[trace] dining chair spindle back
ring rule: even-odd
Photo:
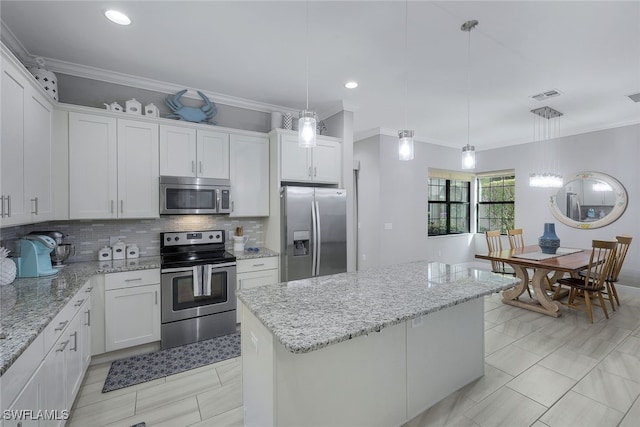
[[[592,303],[591,298],[597,296],[601,308],[606,318],[609,318],[602,293],[605,288],[605,284],[607,279],[610,275],[615,264],[616,258],[616,250],[617,242],[609,241],[593,240],[592,245],[592,250],[589,263],[586,273],[583,277],[569,277],[558,280],[558,285],[555,292],[554,299],[558,297],[561,289],[563,285],[570,287],[569,297],[567,302],[563,304],[571,308],[577,309],[588,313],[591,323],[593,323]],[[585,309],[580,308],[584,303]],[[582,297],[583,302],[579,302]]]

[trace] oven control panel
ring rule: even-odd
[[[206,231],[176,232],[161,233],[161,247],[171,246],[194,245],[200,244],[225,243],[225,235],[224,230],[210,230]]]

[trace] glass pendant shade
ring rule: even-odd
[[[413,160],[413,130],[398,130],[398,158],[401,160]]]
[[[398,132],[399,138],[399,160],[407,161],[414,159],[414,140],[413,142],[414,130],[402,130]]]
[[[463,170],[474,169],[476,165],[475,154],[475,147],[468,144],[462,148],[462,161],[461,166]]]
[[[298,124],[298,134],[299,132],[298,147],[311,148],[316,146],[316,115],[314,111],[305,109],[300,112],[300,116]]]

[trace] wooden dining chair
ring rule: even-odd
[[[554,299],[558,297],[562,286],[568,286],[570,289],[568,301],[561,303],[569,307],[587,312],[591,323],[593,323],[592,303],[591,298],[596,296],[599,301],[599,305],[603,311],[607,319],[609,318],[602,292],[605,288],[607,279],[610,275],[615,264],[616,258],[616,250],[617,242],[607,241],[593,240],[592,245],[592,250],[588,268],[584,277],[569,277],[558,280],[558,285],[555,292]],[[585,309],[580,308],[584,303]],[[583,302],[579,302],[582,298]]]
[[[607,278],[605,282],[606,286],[606,289],[603,293],[603,297],[609,301],[612,308],[615,312],[615,303],[620,307],[620,303],[615,284],[616,283],[631,242],[633,237],[627,236],[616,236],[617,243],[615,257],[615,262],[610,275]],[[582,272],[579,274],[584,277],[587,273]]]
[[[508,230],[507,233],[509,241],[510,247],[512,249],[521,248],[525,246],[525,243],[523,235],[523,231],[520,227],[520,229],[516,229]]]
[[[507,234],[510,247],[510,249],[514,249],[523,248],[525,245],[523,234],[523,229],[517,229],[507,230]],[[529,297],[533,297],[532,296],[529,286],[527,286],[527,290]],[[533,277],[532,273],[529,277]]]
[[[500,230],[493,230],[485,232],[488,250],[490,252],[500,252],[503,250],[502,245],[501,234]],[[503,262],[497,261],[491,261],[492,268],[492,272],[496,273],[505,274],[515,275],[515,271],[510,267]]]

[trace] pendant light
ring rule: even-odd
[[[298,128],[298,147],[311,148],[316,147],[316,113],[312,110],[309,109],[309,50],[308,46],[309,38],[309,1],[307,0],[306,5],[306,46],[305,50],[306,60],[306,108],[301,111],[299,115]]]
[[[541,163],[542,167],[542,172],[537,172],[530,174],[529,181],[530,187],[545,188],[561,188],[563,185],[563,177],[559,174],[551,170],[552,168],[548,165],[555,162],[555,155],[546,152],[546,148],[549,144],[549,139],[559,137],[559,124],[560,117],[564,114],[554,109],[547,106],[530,111],[535,115],[534,130],[534,140],[539,142],[542,147],[540,151],[542,159]]]
[[[461,30],[468,32],[468,39],[467,78],[467,144],[462,149],[462,161],[461,166],[463,170],[475,169],[476,164],[475,155],[475,147],[470,144],[470,100],[471,84],[470,80],[471,68],[471,58],[470,54],[471,48],[471,30],[475,28],[478,24],[478,20],[470,20],[461,25]]]
[[[408,27],[408,0],[405,0],[405,6],[404,45],[404,57],[405,87],[404,106],[405,104],[404,121],[405,129],[398,131],[399,141],[398,147],[399,153],[399,160],[404,161],[408,161],[414,159],[414,140],[413,142],[414,130],[406,130],[407,114],[407,104],[406,104],[408,89],[408,78],[407,55],[408,45],[407,41]]]

